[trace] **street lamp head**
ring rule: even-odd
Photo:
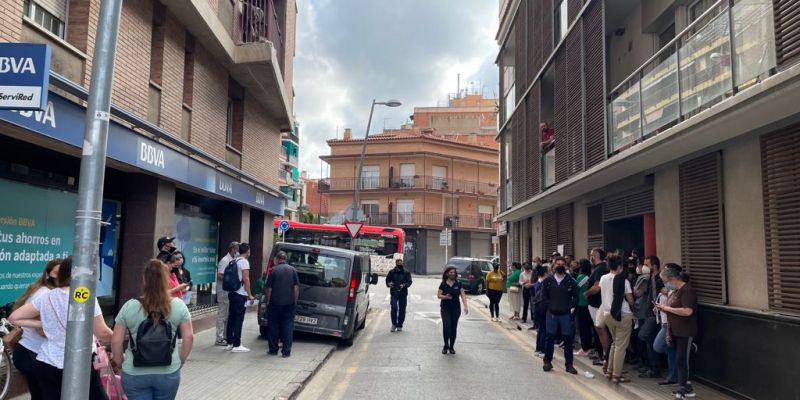
[[[393,99],[391,99],[383,103],[385,105],[389,107],[398,107],[402,105],[402,104],[399,100]]]

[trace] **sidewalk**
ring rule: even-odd
[[[574,367],[579,370],[578,379],[583,379],[586,386],[588,378],[583,376],[584,370],[592,373],[597,384],[613,387],[634,397],[644,400],[674,398],[672,391],[676,389],[676,386],[662,387],[657,385],[658,379],[638,378],[638,372],[633,371],[629,364],[625,364],[626,376],[630,378],[632,382],[615,385],[603,377],[601,366],[593,366],[590,359],[586,357],[574,356]],[[508,329],[521,331],[520,333],[530,339],[532,352],[534,347],[536,338],[536,331],[527,329],[531,326],[530,321],[524,324],[519,321],[513,321],[509,320],[511,313],[504,293],[500,306],[503,326]],[[705,399],[732,400],[733,398],[700,383],[694,381],[692,384],[698,399]],[[487,309],[490,300],[484,295],[470,297],[471,300],[480,304]],[[563,352],[556,347],[554,363],[563,364]]]
[[[209,329],[195,335],[193,350],[182,370],[181,384],[177,399],[237,399],[248,398],[271,399],[293,399],[330,355],[337,345],[335,341],[324,338],[296,333],[290,359],[266,355],[267,341],[259,338],[258,327],[254,312],[248,312],[245,318],[242,344],[252,350],[248,353],[233,353],[225,351],[223,347],[214,345],[215,329]]]

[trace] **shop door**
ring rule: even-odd
[[[605,225],[605,242],[606,250],[611,251],[618,249],[624,250],[628,255],[635,249],[644,249],[644,216],[638,216],[606,222]]]

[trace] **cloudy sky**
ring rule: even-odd
[[[296,94],[295,111],[301,134],[300,166],[313,177],[319,177],[321,170],[319,156],[330,152],[324,140],[340,136],[346,127],[352,128],[355,137],[363,137],[372,100],[398,99],[404,104],[397,108],[376,107],[371,133],[380,132],[384,127],[395,128],[406,122],[414,107],[445,105],[448,94],[457,92],[457,74],[461,73],[461,88],[474,88],[489,97],[496,96],[498,89],[498,75],[494,62],[498,48],[494,40],[498,22],[498,0],[297,0],[298,8],[294,85]],[[326,165],[321,174],[327,175]]]

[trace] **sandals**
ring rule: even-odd
[[[623,383],[627,383],[631,382],[629,379],[623,376],[614,376],[611,378],[611,382],[615,384]]]

